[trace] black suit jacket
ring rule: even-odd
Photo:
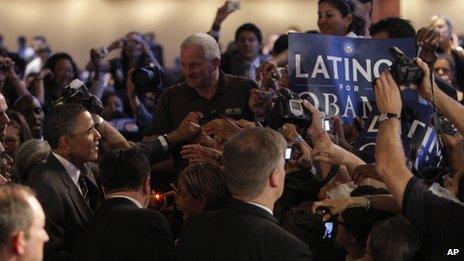
[[[37,193],[37,197],[42,205],[46,216],[46,230],[51,239],[45,244],[44,255],[44,260],[68,260],[75,239],[80,229],[93,215],[95,209],[102,198],[101,190],[95,179],[98,174],[98,166],[94,163],[86,163],[80,168],[81,172],[87,179],[87,183],[89,188],[90,202],[90,206],[86,204],[80,192],[65,169],[55,156],[51,153],[46,163],[39,163],[30,170],[26,184],[32,188]],[[158,162],[164,159],[166,156],[158,139],[147,142],[139,143],[134,145],[141,149],[151,164]]]
[[[40,163],[33,167],[26,182],[36,193],[39,201],[44,209],[46,217],[46,230],[51,239],[45,244],[44,255],[44,260],[66,260],[71,249],[74,241],[81,226],[89,220],[98,203],[101,194],[89,166],[84,165],[80,173],[86,177],[89,190],[90,207],[84,200],[80,192],[63,166],[53,154],[51,153],[46,163]]]
[[[138,208],[134,203],[127,199],[123,198],[110,198],[103,203],[99,208],[92,219],[83,227],[81,233],[76,240],[72,253],[72,260],[165,260],[173,260],[174,246],[173,239],[167,222],[163,215],[157,211]]]
[[[249,69],[249,62],[245,61],[240,55],[237,50],[233,50],[231,51],[225,52],[225,53],[221,55],[221,58],[220,69],[224,71],[225,73],[234,75],[238,76],[247,77],[247,72]],[[259,55],[258,57],[260,61],[261,65],[264,61],[268,60],[269,56],[263,55]]]
[[[234,199],[232,199],[224,208],[219,210],[208,212],[190,219],[185,223],[178,242],[176,251],[178,260],[255,260],[270,261],[274,260],[278,261],[289,260],[312,260],[311,252],[306,244],[280,227],[274,217],[265,210],[253,205]]]

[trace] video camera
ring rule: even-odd
[[[421,82],[423,77],[423,73],[421,69],[417,66],[414,60],[404,54],[398,47],[392,47],[388,49],[390,54],[394,59],[394,63],[390,66],[390,70],[394,80],[399,85],[404,85],[409,86],[410,83],[417,85]]]
[[[138,94],[144,94],[150,92],[158,93],[162,91],[162,86],[164,77],[162,69],[151,62],[149,65],[138,68],[134,71],[131,79],[135,86],[136,92]]]
[[[311,113],[303,108],[302,100],[295,93],[288,89],[280,89],[277,93],[277,97],[273,101],[273,107],[271,111],[266,115],[265,120],[266,125],[270,126],[271,128],[276,129],[280,128],[283,124],[288,123],[292,123],[300,127],[304,127],[306,128],[310,126],[312,120]]]
[[[84,83],[77,78],[70,83],[65,86],[62,92],[61,96],[52,102],[51,107],[54,107],[62,104],[71,103],[75,103],[83,105],[89,112],[97,114],[101,114],[103,111],[103,106],[100,100],[96,96],[91,94],[88,90]]]

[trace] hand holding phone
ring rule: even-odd
[[[240,1],[236,0],[229,0],[231,1],[227,1],[227,12],[232,12],[236,10],[240,10],[241,8],[241,6]]]
[[[291,147],[287,147],[285,151],[285,160],[290,160],[292,156],[292,149]]]

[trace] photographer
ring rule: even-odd
[[[96,65],[98,65],[101,72],[110,72],[115,84],[115,90],[124,90],[126,87],[126,77],[129,70],[148,65],[152,63],[158,66],[160,65],[153,55],[149,46],[145,41],[143,35],[138,32],[130,32],[124,37],[116,40],[107,47],[102,47],[98,50],[92,48],[91,52],[95,54],[99,59],[103,59],[106,55],[106,54],[115,50],[121,49],[120,57],[112,59],[105,63],[101,63],[97,64],[91,60],[87,66],[88,71],[93,71],[97,69]]]
[[[161,66],[154,56],[148,44],[141,33],[137,32],[130,32],[124,37],[116,40],[107,47],[103,46],[97,49],[93,47],[90,52],[90,60],[86,67],[86,69],[93,72],[91,90],[97,97],[101,97],[106,87],[104,84],[103,79],[104,73],[109,72],[114,82],[114,90],[120,97],[124,104],[133,103],[126,97],[126,90],[129,78],[128,76],[129,70],[151,65],[161,68]],[[119,57],[110,60],[105,62],[103,60],[108,53],[121,48],[121,53]],[[124,112],[130,114],[131,112],[132,104],[124,108]]]
[[[425,257],[429,260],[442,259],[446,254],[448,249],[458,248],[464,246],[464,236],[462,232],[464,228],[464,207],[451,201],[433,195],[424,183],[412,175],[406,166],[405,156],[401,142],[400,133],[401,128],[399,118],[402,107],[402,103],[400,91],[390,72],[386,71],[376,81],[375,92],[377,106],[381,115],[385,115],[385,120],[381,121],[376,140],[376,170],[380,174],[401,208],[404,215],[418,231],[424,244]],[[438,89],[434,81],[430,82],[430,71],[425,63],[419,59],[415,61],[423,72],[423,77],[418,89],[420,95],[430,101],[434,101],[441,112],[462,132],[464,128],[463,117],[464,107]],[[432,85],[434,89],[435,96],[432,92]]]
[[[15,100],[19,97],[25,96],[30,94],[26,87],[25,82],[18,75],[15,69],[15,62],[10,58],[6,56],[0,56],[0,88],[6,100],[8,105],[11,107]]]
[[[449,18],[443,15],[433,15],[431,19],[432,21],[430,25],[431,26],[439,30],[440,35],[438,41],[438,45],[439,47],[437,51],[441,54],[445,54],[450,55],[451,59],[453,60],[455,65],[454,78],[459,89],[459,90],[464,91],[464,50],[457,45],[453,38],[455,36],[454,27],[452,23]]]
[[[134,82],[134,73],[138,73],[141,74],[140,70],[146,70],[145,68],[134,69],[130,69],[127,74],[127,88],[126,92],[131,111],[135,117],[137,125],[141,128],[144,135],[149,135],[154,132],[153,125],[153,115],[152,115],[156,102],[156,100],[161,91],[162,79],[162,73],[160,68],[151,68],[149,73],[151,77],[147,77],[148,81],[138,86]],[[148,76],[147,71],[143,71],[142,73]]]

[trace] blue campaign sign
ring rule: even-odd
[[[411,165],[414,169],[419,170],[429,166],[439,166],[443,159],[442,152],[438,142],[436,132],[432,123],[432,119],[434,112],[432,107],[416,102],[409,101],[408,104],[403,106],[402,132],[401,136],[406,158],[410,161]],[[375,141],[379,126],[378,117],[378,113],[375,108],[373,112],[365,122],[365,126],[354,146],[353,152],[362,157],[366,162],[371,163],[375,161]]]
[[[345,123],[351,122],[356,116],[367,119],[375,103],[373,84],[382,71],[392,64],[393,58],[388,54],[388,49],[393,46],[400,48],[408,57],[413,57],[415,53],[415,39],[401,39],[379,40],[360,38],[353,38],[313,34],[291,33],[289,37],[289,78],[291,89],[309,100],[328,115],[340,115]],[[413,94],[406,99],[417,101],[417,95]]]
[[[345,123],[351,123],[356,116],[364,119],[366,124],[354,147],[354,151],[368,161],[374,161],[375,151],[375,142],[378,126],[378,113],[375,105],[374,82],[381,72],[389,67],[394,60],[387,50],[394,45],[410,57],[415,57],[415,39],[398,39],[380,40],[360,38],[352,38],[313,34],[303,34],[297,33],[289,35],[289,75],[290,87],[303,98],[307,99],[327,115],[339,115]],[[407,112],[409,120],[402,119],[402,140],[406,155],[411,159],[412,166],[418,169],[428,166],[437,166],[442,160],[441,150],[438,145],[436,133],[430,121],[433,114],[433,109],[421,100],[415,90],[407,89],[402,92],[403,102],[403,107]]]

